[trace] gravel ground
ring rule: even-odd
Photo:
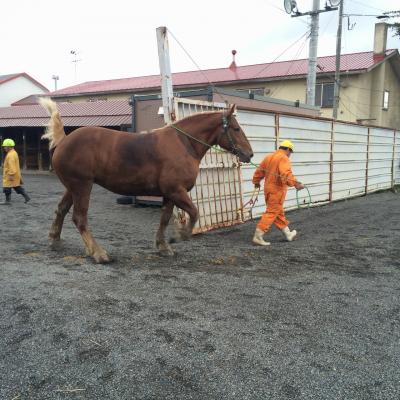
[[[47,234],[63,187],[52,175],[27,175],[24,181],[33,201],[25,206],[21,196],[13,195],[13,206],[0,208],[1,233],[0,307],[0,399],[207,399],[319,399],[400,399],[400,308],[399,304],[400,276],[400,195],[389,192],[375,194],[323,207],[292,212],[288,216],[299,233],[296,242],[286,243],[274,228],[268,236],[272,243],[268,249],[253,247],[250,242],[255,222],[196,236],[191,241],[175,244],[176,256],[170,259],[160,258],[152,247],[160,213],[158,208],[138,208],[116,204],[116,196],[96,186],[92,198],[89,221],[95,236],[114,259],[110,265],[97,265],[84,256],[83,244],[68,214],[64,227],[62,249],[56,252],[48,247]]]

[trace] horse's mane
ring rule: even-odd
[[[190,115],[179,120],[171,123],[163,127],[153,129],[151,132],[155,132],[160,130],[164,130],[166,128],[176,124],[177,123],[184,122],[188,120],[190,120],[194,122],[196,122],[200,119],[202,119],[213,114],[219,114],[223,111],[222,110],[219,110],[215,111],[208,111],[199,113],[192,115]]]
[[[197,121],[198,119],[202,119],[207,116],[215,114],[221,114],[222,110],[218,110],[216,111],[208,111],[199,113],[185,117],[175,122],[184,122],[190,119],[190,120]]]

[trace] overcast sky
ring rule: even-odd
[[[292,18],[284,11],[283,0],[204,0],[198,1],[178,0],[1,0],[2,20],[0,24],[1,50],[0,75],[13,73],[26,72],[49,89],[54,90],[53,74],[59,76],[58,89],[87,81],[112,79],[155,74],[159,73],[156,33],[157,26],[166,26],[200,67],[204,69],[228,67],[231,61],[231,49],[237,49],[236,61],[238,65],[260,64],[266,62],[303,58],[308,57],[308,40],[302,37],[309,28],[309,17]],[[342,53],[348,53],[373,50],[374,24],[379,21],[373,16],[353,16],[349,18],[353,30],[349,30],[347,17],[343,22]],[[335,54],[338,11],[320,13],[318,56]],[[347,14],[380,14],[385,11],[400,10],[400,0],[345,0],[344,7]],[[171,36],[169,38],[172,72],[196,70],[196,66]],[[312,9],[312,0],[297,0],[298,8],[302,13]],[[389,33],[388,48],[400,48],[400,40]],[[77,53],[76,74],[72,49]],[[320,7],[325,6],[325,0],[320,0]],[[400,22],[399,17],[388,22]]]

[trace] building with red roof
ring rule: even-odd
[[[341,89],[338,118],[343,120],[363,123],[365,121],[381,126],[398,127],[400,123],[400,58],[398,49],[386,50],[387,23],[376,23],[374,47],[372,51],[341,55],[340,69],[341,75],[340,81]],[[174,89],[179,91],[201,89],[211,86],[238,91],[246,94],[284,100],[293,104],[303,104],[306,100],[306,79],[308,68],[308,59],[302,59],[251,65],[239,66],[233,61],[229,67],[225,68],[173,73],[172,78]],[[160,75],[144,76],[110,80],[86,82],[52,92],[51,96],[58,101],[80,102],[129,98],[133,94],[152,94],[160,92]],[[334,78],[335,70],[335,55],[318,58],[317,69],[316,106],[321,107],[321,116],[332,118]]]
[[[317,68],[316,107],[305,104],[308,59],[304,59],[242,66],[237,66],[234,60],[228,68],[173,73],[172,79],[176,95],[201,100],[235,103],[242,109],[301,115],[313,118],[320,116],[331,118],[332,114],[335,61],[335,56],[318,57]],[[60,113],[67,133],[80,126],[98,125],[120,130],[133,130],[138,132],[160,127],[165,123],[158,112],[161,105],[161,79],[158,74],[140,77],[86,82],[49,93],[59,104]],[[397,49],[386,50],[387,24],[377,24],[373,51],[341,55],[340,98],[338,119],[363,124],[395,128],[400,127],[400,56]],[[0,107],[0,138],[9,137],[15,139],[24,167],[46,169],[49,165],[48,148],[39,140],[48,121],[46,113],[37,103],[37,97],[49,91],[26,74],[0,75],[0,95],[2,85],[24,79],[35,85],[37,95],[32,92],[17,96],[7,107]]]
[[[32,95],[41,95],[46,94],[50,91],[48,89],[25,72],[17,73],[4,75],[0,75],[0,107],[5,107],[9,106],[15,102]]]

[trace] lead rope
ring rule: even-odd
[[[196,138],[184,131],[179,128],[176,125],[172,124],[170,126],[180,133],[203,145],[220,153],[231,153],[223,149],[214,145],[211,145]],[[260,190],[258,189],[257,195],[255,200],[253,202],[253,197],[255,193],[256,187],[253,192],[249,201],[239,209],[236,211],[244,211],[245,205],[249,204],[251,205],[250,212],[251,212],[255,205],[258,200],[258,195]],[[309,200],[307,204],[306,208],[309,208],[312,202],[311,194],[307,186],[303,187],[307,190]],[[296,190],[296,200],[298,209],[302,208],[300,204],[299,197],[299,192],[300,191]],[[277,176],[282,178],[282,175],[270,172],[264,168],[260,168],[269,175]],[[260,165],[251,161],[243,164],[249,164],[259,169]]]

